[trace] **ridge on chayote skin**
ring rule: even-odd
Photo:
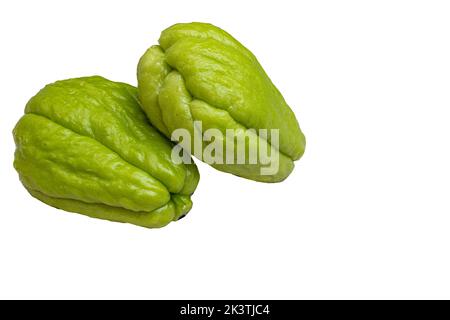
[[[98,76],[59,81],[48,85],[30,100],[26,106],[25,114],[18,122],[13,132],[16,145],[14,165],[24,186],[32,196],[51,206],[97,218],[130,223],[146,227],[161,227],[185,215],[192,207],[190,196],[198,185],[199,175],[195,164],[175,164],[171,159],[172,144],[151,126],[139,106],[136,88],[124,83],[113,82]]]
[[[233,129],[236,137],[255,134],[251,129],[268,129],[268,135],[255,137],[246,144],[246,153],[251,144],[258,149],[262,147],[278,154],[278,172],[268,175],[261,174],[261,169],[265,165],[259,161],[255,164],[211,164],[217,169],[250,179],[266,182],[276,182],[284,180],[294,168],[294,162],[303,155],[305,147],[305,139],[294,114],[252,53],[230,35],[221,29],[210,24],[202,23],[175,24],[161,33],[159,44],[149,48],[140,60],[137,71],[139,95],[141,106],[154,126],[170,139],[174,130],[181,128],[188,130],[192,136],[195,130],[200,130],[193,121],[201,121],[203,131],[211,128],[220,130],[223,134],[222,141],[225,147],[228,138],[225,134],[227,129]],[[269,129],[279,129],[279,146],[273,145]],[[237,149],[233,154],[237,158]],[[190,151],[197,157],[198,153]],[[203,150],[207,143],[203,142]]]

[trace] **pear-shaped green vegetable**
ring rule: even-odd
[[[171,159],[172,144],[151,126],[139,106],[136,88],[123,83],[113,82],[98,76],[60,81],[48,85],[29,101],[26,107],[24,116],[18,122],[13,133],[16,144],[14,165],[26,189],[36,198],[52,206],[69,211],[84,214],[92,217],[130,223],[146,227],[162,227],[186,214],[192,206],[190,198],[198,183],[199,175],[195,164],[175,164]]]
[[[222,133],[222,137],[215,135],[214,139],[222,139],[223,148],[215,149],[216,154],[226,155],[226,144],[247,139],[244,150],[248,153],[251,147],[261,150],[268,150],[276,170],[264,173],[261,169],[266,165],[259,156],[256,162],[234,163],[223,162],[210,163],[217,169],[250,179],[267,182],[277,182],[286,178],[294,168],[293,162],[303,156],[305,145],[305,139],[294,114],[251,52],[226,32],[215,26],[203,23],[175,24],[163,31],[159,40],[159,45],[150,47],[140,60],[138,67],[138,88],[141,105],[153,125],[168,137],[173,139],[174,131],[181,128],[187,130],[192,136],[201,129],[200,137],[207,129],[217,129]],[[192,139],[188,150],[197,157],[202,158],[205,153],[196,151]],[[231,158],[235,160],[239,155],[235,147]],[[201,146],[205,150],[208,144],[203,140]],[[260,134],[261,129],[267,130],[264,135]],[[227,133],[227,129],[234,134],[230,137]]]

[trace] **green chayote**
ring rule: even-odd
[[[96,76],[60,81],[48,85],[29,101],[26,107],[24,116],[18,122],[13,132],[16,145],[14,165],[26,189],[36,198],[52,206],[69,211],[84,214],[92,217],[130,223],[146,227],[161,227],[185,215],[191,209],[192,203],[190,197],[198,183],[199,175],[195,164],[175,164],[171,157],[172,143],[162,136],[149,123],[139,105],[136,88],[123,83],[113,82],[101,77]]]
[[[217,169],[250,179],[267,182],[277,182],[286,178],[294,168],[293,162],[303,156],[305,145],[305,139],[294,114],[252,53],[230,35],[219,28],[205,23],[175,24],[163,31],[158,44],[149,48],[139,61],[138,70],[138,89],[141,106],[154,126],[170,139],[175,130],[181,128],[186,129],[192,136],[199,128],[195,124],[201,121],[202,129],[217,129],[222,132],[223,146],[227,143],[227,139],[236,139],[236,137],[256,134],[250,129],[278,129],[279,142],[275,145],[275,139],[270,130],[266,136],[259,135],[251,142],[247,142],[245,151],[253,142],[257,149],[264,147],[277,155],[278,170],[271,174],[261,174],[262,163],[229,164],[224,162],[212,164]],[[235,136],[227,138],[226,129],[234,130]]]

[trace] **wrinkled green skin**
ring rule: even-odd
[[[137,97],[137,89],[127,84],[113,82],[98,76],[60,81],[48,85],[29,101],[26,107],[24,116],[18,122],[13,132],[16,145],[14,165],[20,176],[22,182],[31,195],[51,206],[97,218],[130,223],[146,227],[161,227],[185,215],[192,207],[190,196],[198,185],[199,175],[195,164],[174,164],[171,160],[172,144],[150,125],[139,105]]]
[[[188,129],[192,136],[194,131],[199,129],[192,124],[196,120],[202,121],[203,129],[216,128],[225,133],[225,129],[234,129],[237,134],[244,134],[249,129],[279,129],[279,148],[275,149],[270,145],[271,137],[257,139],[257,144],[265,143],[269,149],[279,153],[279,171],[272,175],[261,175],[260,169],[262,164],[213,164],[217,169],[250,179],[266,182],[276,182],[284,180],[293,170],[295,161],[303,155],[305,147],[305,139],[294,114],[252,53],[225,31],[212,25],[203,23],[175,24],[163,31],[158,44],[149,48],[140,60],[137,71],[139,96],[142,107],[153,125],[170,139],[173,131],[178,128]]]

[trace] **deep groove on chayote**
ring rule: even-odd
[[[272,175],[262,175],[260,171],[261,164],[252,165],[246,164],[213,164],[217,169],[250,179],[267,182],[276,182],[284,180],[293,170],[294,162],[304,154],[305,138],[293,113],[278,90],[273,84],[253,54],[230,35],[218,27],[204,23],[175,24],[163,31],[158,44],[149,48],[140,60],[138,67],[138,87],[141,106],[154,126],[169,138],[174,130],[181,128],[187,129],[193,135],[195,128],[193,122],[197,120],[202,122],[204,130],[211,128],[220,129],[224,134],[226,129],[234,129],[242,133],[249,129],[278,129],[280,137],[279,146],[279,169],[277,173]],[[258,136],[258,143],[267,143],[272,148],[270,134],[266,140]]]

